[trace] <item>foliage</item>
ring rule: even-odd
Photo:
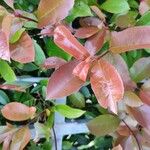
[[[1,111],[0,142],[3,150],[21,150],[25,148],[30,149],[51,149],[51,131],[53,131],[54,119],[55,112],[59,113],[69,119],[79,119],[91,120],[86,124],[92,134],[87,134],[87,140],[83,135],[67,137],[63,143],[63,149],[69,149],[77,147],[79,149],[99,148],[106,149],[112,148],[113,149],[148,149],[150,145],[150,122],[150,40],[150,18],[150,0],[104,0],[100,1],[90,0],[33,0],[29,1],[21,0],[4,0],[0,2],[0,76],[0,105]],[[55,99],[67,97],[67,105],[63,104],[56,104]],[[32,130],[36,131],[34,137],[31,133]],[[75,139],[77,136],[79,140]]]

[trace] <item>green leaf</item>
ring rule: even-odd
[[[69,60],[70,60],[72,56],[65,52],[61,49],[54,43],[52,39],[48,38],[45,38],[44,41],[46,45],[46,48],[48,56],[52,57],[50,56],[56,56],[64,59],[68,61]]]
[[[120,122],[119,118],[116,116],[114,116],[110,114],[105,114],[107,115],[101,115],[95,118],[89,122],[88,123],[87,125],[91,133],[97,136],[103,136],[110,133],[114,132],[118,127]]]
[[[145,15],[141,16],[141,18],[137,21],[136,25],[138,26],[145,25],[150,25],[150,11],[147,12],[143,14]]]
[[[93,15],[91,11],[89,5],[88,7],[88,3],[87,5],[84,1],[78,0],[76,0],[76,2],[73,9],[71,10],[70,15],[66,18],[67,22],[71,23],[72,21],[78,17],[94,16]]]
[[[73,94],[72,94],[69,96],[68,97],[69,101],[74,107],[81,108],[85,107],[85,99],[83,95],[84,94],[79,93],[81,92],[77,92]]]
[[[0,91],[0,104],[4,105],[8,103],[10,101],[7,95],[6,94],[6,93],[1,90]]]
[[[5,80],[9,82],[14,81],[16,80],[16,76],[14,72],[11,67],[10,67],[6,61],[2,60],[0,60],[0,73],[4,79]]]
[[[25,28],[22,28],[20,29],[14,33],[11,37],[9,42],[12,44],[18,41],[25,30]]]
[[[128,11],[130,9],[127,1],[125,0],[106,0],[106,2],[104,2],[101,6],[102,9],[108,12],[117,14],[118,13],[122,13]]]
[[[59,104],[61,105],[56,105],[55,108],[55,110],[67,118],[73,119],[71,118],[77,118],[81,116],[85,113],[85,111],[77,109],[72,108],[66,105],[65,105]]]
[[[42,49],[39,45],[34,39],[33,41],[35,49],[35,63],[38,65],[44,64],[43,63],[46,58],[44,53]]]

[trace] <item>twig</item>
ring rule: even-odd
[[[55,150],[57,150],[57,142],[56,137],[57,139],[54,127],[52,129],[54,137],[55,146]]]
[[[109,51],[104,51],[102,54],[97,57],[98,60],[105,56],[105,55],[109,53]]]
[[[121,119],[122,121],[130,131],[135,139],[138,146],[138,149],[141,150],[142,150],[142,148],[135,134],[129,126],[125,121],[126,120]]]

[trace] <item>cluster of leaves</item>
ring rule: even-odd
[[[22,1],[22,3],[12,0],[4,0],[3,6],[7,4],[6,8],[1,5],[0,10],[0,72],[1,76],[6,82],[2,81],[0,85],[0,89],[23,92],[28,91],[29,95],[28,98],[34,99],[32,104],[24,103],[30,106],[35,105],[34,107],[29,107],[21,103],[21,99],[16,92],[12,94],[17,100],[11,100],[10,104],[5,92],[1,90],[1,112],[7,122],[7,126],[1,126],[0,141],[3,145],[3,150],[12,149],[16,149],[21,150],[28,144],[31,138],[30,129],[31,124],[35,128],[36,134],[34,138],[34,142],[38,142],[40,138],[46,137],[48,142],[50,135],[50,130],[53,126],[54,112],[58,112],[67,118],[77,118],[83,115],[86,111],[73,108],[67,105],[56,105],[54,99],[61,98],[67,96],[71,101],[75,101],[75,108],[79,105],[86,110],[84,103],[81,102],[83,98],[79,93],[75,93],[82,87],[90,84],[93,91],[99,104],[105,111],[90,121],[87,125],[92,134],[99,136],[103,136],[108,134],[113,137],[113,145],[114,149],[133,149],[133,147],[140,149],[145,148],[149,148],[150,131],[150,125],[149,121],[150,117],[150,59],[149,54],[150,42],[149,38],[150,30],[149,21],[150,11],[150,4],[149,0],[135,1],[137,0],[108,0],[100,2],[93,0],[45,0],[35,1],[30,3]],[[29,84],[19,82],[19,75],[44,76],[50,76],[49,81],[42,80],[39,85],[33,85],[34,81]],[[34,147],[33,142],[29,146]],[[31,4],[31,8],[26,7]],[[33,97],[29,94],[33,92]],[[18,125],[18,122],[24,125]],[[36,113],[37,108],[39,109]]]

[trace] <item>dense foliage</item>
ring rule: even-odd
[[[48,150],[52,148],[51,132],[54,134],[55,144],[56,149],[57,140],[54,127],[55,121],[54,116],[56,112],[62,115],[69,121],[75,120],[78,121],[81,119],[86,121],[90,133],[68,136],[64,136],[63,149],[94,149],[133,150],[131,149],[148,150],[150,146],[150,48],[150,0],[62,0],[4,0],[0,2],[0,90],[0,100],[1,116],[0,137],[1,149],[6,150],[39,149]],[[60,99],[67,96],[67,104],[57,104],[56,99]]]

